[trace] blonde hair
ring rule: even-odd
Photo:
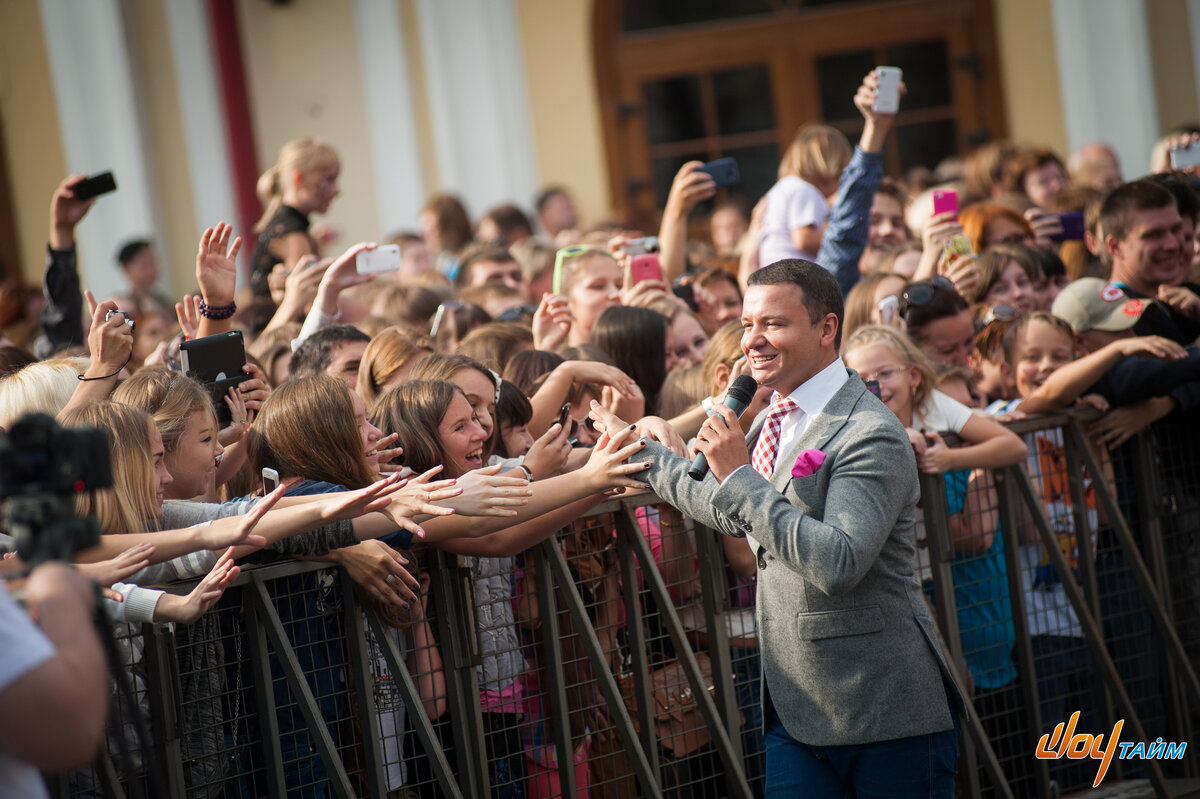
[[[86,371],[90,364],[90,359],[85,357],[69,357],[56,359],[30,364],[0,379],[0,427],[7,429],[19,418],[28,413],[43,413],[54,417],[66,406],[74,392],[81,384],[77,377]]]
[[[858,328],[871,323],[871,313],[875,307],[874,295],[878,285],[888,278],[896,278],[907,284],[904,277],[891,272],[877,271],[861,279],[851,290],[845,299],[843,336],[849,338]]]
[[[151,449],[150,426],[154,423],[149,414],[133,406],[111,401],[103,401],[86,404],[70,410],[61,419],[63,426],[69,428],[92,427],[101,429],[108,439],[114,486],[80,494],[75,502],[80,516],[95,515],[103,533],[112,534],[149,531],[159,529],[159,507],[156,499],[157,477]]]
[[[199,382],[183,374],[166,369],[152,368],[141,370],[118,386],[112,395],[113,401],[135,407],[150,414],[163,440],[164,450],[168,453],[175,452],[192,414],[197,411],[203,412],[207,423],[215,433],[219,427],[213,404],[207,391]]]
[[[732,369],[733,364],[744,355],[740,345],[740,341],[742,334],[742,327],[740,321],[735,320],[725,324],[713,334],[701,365],[701,371],[708,381],[709,395],[715,395],[722,389],[716,382],[715,372],[718,365],[723,364]]]
[[[355,391],[370,410],[384,391],[385,384],[407,364],[433,352],[430,341],[421,341],[400,327],[394,325],[384,329],[372,338],[362,356]]]
[[[586,265],[592,263],[598,258],[605,258],[617,263],[615,257],[605,249],[593,248],[575,256],[566,257],[563,262],[560,289],[561,294],[568,294],[574,284],[586,271]]]
[[[936,370],[932,362],[906,334],[890,327],[874,324],[861,326],[843,345],[842,357],[846,358],[854,349],[873,344],[882,344],[890,348],[905,366],[917,369],[921,378],[912,393],[912,406],[914,415],[919,415],[924,404],[939,381]]]
[[[845,135],[834,128],[825,125],[809,124],[801,128],[785,153],[778,170],[778,177],[796,176],[814,185],[838,179],[852,157],[853,151]]]
[[[321,168],[340,169],[340,160],[334,148],[323,140],[316,138],[304,138],[289,141],[281,148],[277,162],[259,177],[256,186],[256,193],[264,207],[264,212],[253,231],[261,234],[282,206],[285,181],[294,172],[306,173]]]

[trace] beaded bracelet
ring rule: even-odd
[[[216,320],[222,320],[231,318],[235,313],[237,309],[235,301],[226,306],[211,306],[201,299],[199,303],[198,308],[200,315],[206,318]]]

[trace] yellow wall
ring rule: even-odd
[[[1011,140],[1016,142],[1045,145],[1066,156],[1067,149],[1051,9],[1048,0],[997,0],[994,4],[1001,74]]]
[[[541,184],[562,183],[571,189],[584,225],[608,217],[611,207],[592,49],[592,3],[578,0],[516,0],[522,46],[524,50],[539,176]]]
[[[197,227],[174,63],[164,6],[161,0],[133,0],[125,5],[126,36],[130,52],[131,70],[136,81],[147,153],[147,171],[157,203],[159,229],[155,231],[162,270],[161,283],[171,295],[176,296],[195,290],[195,255],[201,231]]]
[[[339,152],[342,165],[340,180],[341,196],[334,201],[326,218],[314,218],[314,223],[327,222],[340,236],[326,254],[331,255],[358,241],[375,241],[388,232],[377,230],[376,192],[372,168],[353,12],[348,3],[319,0],[295,0],[283,5],[264,2],[239,2],[237,6],[260,173],[275,163],[281,146],[290,139],[317,136],[330,142]]]
[[[45,263],[45,249],[48,232],[49,204],[53,192],[67,172],[60,134],[52,81],[38,4],[27,0],[0,0],[0,120],[5,128],[6,159],[9,167],[10,187],[22,256],[22,272],[30,281],[38,282]]]
[[[1200,117],[1197,102],[1197,88],[1194,69],[1194,59],[1188,23],[1187,0],[1152,0],[1146,4],[1160,130],[1164,133],[1184,123],[1195,123]]]

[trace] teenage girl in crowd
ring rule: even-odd
[[[253,253],[250,286],[253,297],[270,297],[269,278],[281,283],[303,257],[319,255],[319,245],[309,231],[310,224],[309,215],[313,213],[327,213],[332,201],[341,192],[337,182],[340,169],[340,161],[334,147],[319,139],[297,139],[289,142],[281,149],[277,163],[258,179],[257,192],[265,211],[255,228],[258,239]],[[282,264],[282,269],[272,277],[276,264]]]

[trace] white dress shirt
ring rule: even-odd
[[[794,390],[789,396],[798,408],[785,416],[781,421],[778,448],[776,458],[789,451],[807,429],[810,420],[822,411],[837,392],[848,381],[849,375],[841,357],[835,357],[833,362]]]

